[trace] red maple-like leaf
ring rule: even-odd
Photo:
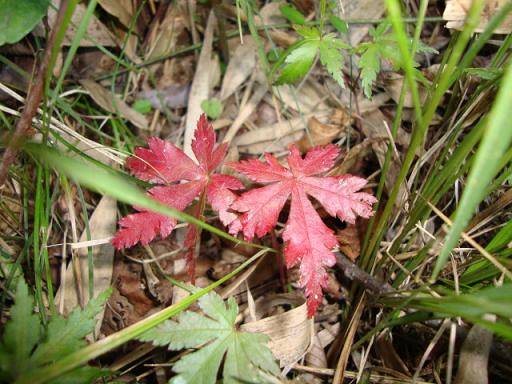
[[[199,120],[192,145],[192,150],[198,160],[197,164],[180,149],[173,144],[155,137],[148,139],[149,148],[136,148],[135,155],[127,160],[126,166],[133,175],[142,180],[158,185],[148,190],[149,195],[158,201],[178,210],[183,210],[191,204],[196,197],[204,196],[211,207],[219,213],[219,217],[223,224],[228,225],[237,218],[235,214],[227,210],[237,196],[231,191],[243,188],[243,184],[233,176],[213,173],[226,156],[227,144],[222,144],[215,147],[216,138],[214,130],[203,113]],[[117,249],[129,247],[139,243],[146,245],[158,235],[164,238],[168,236],[177,224],[175,219],[160,214],[135,207],[138,212],[122,218],[119,222],[121,228],[116,234],[112,242],[113,246]],[[185,246],[191,248],[198,233],[197,229],[191,225],[186,238]],[[193,274],[193,263],[189,263],[189,273]],[[199,210],[195,210],[197,215],[201,214]]]
[[[322,290],[327,284],[327,275],[326,268],[335,265],[335,257],[332,250],[338,243],[332,230],[325,225],[308,197],[312,197],[320,203],[330,215],[353,224],[357,216],[368,218],[373,214],[372,205],[377,200],[371,194],[357,191],[366,185],[366,179],[350,175],[330,177],[317,176],[333,167],[335,160],[339,153],[339,147],[335,145],[328,145],[324,147],[316,147],[309,151],[303,159],[295,145],[291,147],[287,158],[288,168],[281,165],[273,155],[265,154],[266,163],[254,159],[235,163],[229,163],[228,166],[248,176],[251,180],[268,185],[245,192],[231,205],[232,209],[244,213],[241,217],[232,221],[230,228],[232,235],[242,231],[246,239],[251,240],[256,234],[259,238],[275,227],[279,214],[291,195],[291,207],[283,235],[285,243],[284,251],[287,267],[290,268],[300,263],[300,285],[305,288],[308,306],[308,315],[313,316],[322,298]]]

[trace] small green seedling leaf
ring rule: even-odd
[[[220,100],[216,98],[213,98],[209,100],[205,100],[201,103],[201,107],[203,111],[207,116],[209,119],[214,120],[218,118],[221,114],[223,110],[224,106]]]
[[[372,84],[376,81],[377,75],[381,68],[380,63],[380,57],[379,48],[374,45],[370,45],[362,54],[359,61],[359,65],[361,69],[361,84],[363,88],[364,93],[367,98],[371,98],[372,94]]]
[[[0,378],[15,377],[29,368],[29,360],[31,352],[41,337],[41,325],[38,316],[33,313],[34,303],[27,286],[23,279],[19,278],[16,291],[16,298],[15,303],[11,308],[11,320],[7,322],[3,336],[0,343]]]
[[[321,36],[320,32],[317,28],[313,27],[309,27],[301,25],[294,25],[294,27],[295,31],[305,39],[315,40],[319,40]]]
[[[293,82],[306,75],[312,66],[318,50],[319,40],[309,40],[294,50],[286,57],[285,61],[286,65],[282,70],[280,75],[276,81],[276,85],[280,85]]]
[[[84,309],[76,308],[67,319],[61,316],[53,316],[44,332],[39,317],[33,312],[34,306],[33,299],[24,280],[21,276],[18,281],[14,305],[10,308],[11,318],[6,324],[4,333],[0,341],[0,382],[14,382],[26,375],[37,375],[37,371],[51,364],[69,354],[83,348],[86,344],[84,337],[92,332],[96,323],[94,316],[101,311],[112,291],[108,290],[89,302]],[[72,371],[51,382],[53,383],[89,383],[109,372],[105,370],[86,366]]]
[[[0,45],[16,43],[31,31],[36,26],[46,13],[49,5],[49,0],[0,0],[0,24],[2,27],[0,30]]]
[[[138,112],[143,113],[147,113],[151,112],[153,107],[152,106],[151,102],[148,100],[143,99],[141,100],[137,100],[133,103],[132,108]]]
[[[301,25],[305,24],[305,19],[303,14],[299,11],[298,11],[296,7],[290,4],[285,4],[280,7],[280,11],[282,15],[286,18],[293,24],[297,24]]]
[[[339,40],[334,38],[334,36],[330,36],[328,35],[323,38],[319,45],[320,59],[321,62],[325,67],[330,75],[336,80],[339,85],[343,88],[345,87],[344,82],[342,68],[343,70],[343,56],[340,51],[339,48],[345,47],[345,44]]]
[[[318,29],[305,26],[295,25],[294,28],[303,39],[298,41],[289,48],[276,62],[273,66],[272,73],[283,64],[285,64],[281,71],[280,75],[275,82],[276,85],[280,85],[293,82],[306,75],[313,65],[316,55],[319,54],[320,61],[329,73],[338,83],[342,87],[344,87],[344,83],[342,70],[343,66],[343,55],[341,50],[352,48],[342,41],[336,38],[335,33],[326,34],[323,37]]]
[[[213,384],[217,382],[217,373],[224,359],[222,383],[229,384],[252,382],[264,382],[263,377],[259,374],[259,370],[264,370],[275,375],[279,374],[279,368],[276,363],[271,352],[266,345],[267,337],[261,334],[242,332],[237,329],[235,323],[238,312],[238,306],[233,298],[228,299],[227,306],[219,295],[213,292],[199,299],[199,306],[206,316],[201,315],[195,312],[187,311],[180,314],[175,322],[170,320],[144,333],[139,339],[159,346],[168,345],[169,350],[179,350],[187,348],[200,348],[196,351],[183,356],[172,368],[178,374],[169,381],[173,384]]]
[[[347,23],[335,15],[330,15],[329,17],[329,21],[334,28],[340,33],[343,34],[347,34],[349,29]]]
[[[373,41],[361,43],[354,51],[360,55],[359,65],[361,72],[361,84],[364,93],[367,98],[371,98],[372,92],[372,87],[376,80],[377,76],[381,69],[381,60],[386,60],[392,65],[395,70],[399,70],[402,66],[401,56],[395,36],[390,30],[391,26],[389,22],[384,22],[375,27],[370,27],[369,31],[369,35],[373,37]],[[428,53],[438,53],[435,49],[429,47],[420,41],[418,45],[417,52]],[[422,83],[426,82],[420,71],[416,71],[416,76]],[[412,45],[412,39],[409,39],[409,44]],[[417,62],[413,64],[417,67]]]

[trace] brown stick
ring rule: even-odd
[[[30,127],[42,97],[48,68],[59,27],[62,22],[68,4],[68,0],[62,0],[45,50],[43,58],[35,75],[35,79],[29,89],[24,108],[16,127],[15,131],[8,144],[3,156],[0,166],[0,187],[4,185],[7,177],[9,168],[16,159],[20,147],[26,139],[30,137]]]
[[[395,290],[388,284],[380,281],[376,278],[372,276],[360,268],[345,256],[339,252],[335,252],[336,258],[336,264],[343,272],[345,276],[349,279],[357,282],[367,290],[372,293],[380,295],[386,293],[392,292]]]

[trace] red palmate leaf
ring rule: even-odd
[[[149,195],[158,201],[178,210],[183,210],[191,204],[196,197],[205,195],[207,201],[213,209],[219,212],[219,216],[224,225],[228,225],[236,219],[236,215],[228,210],[231,203],[235,200],[236,196],[232,191],[243,188],[242,183],[233,176],[221,174],[215,174],[214,171],[224,159],[227,148],[227,144],[222,144],[215,147],[216,137],[212,126],[207,121],[204,114],[199,119],[192,145],[192,149],[198,163],[191,159],[180,149],[173,144],[155,137],[148,139],[149,148],[136,148],[134,156],[127,160],[126,165],[130,172],[139,179],[158,185],[148,190]],[[138,212],[127,216],[119,221],[121,228],[116,234],[112,242],[113,246],[118,249],[130,247],[138,243],[147,244],[158,235],[163,238],[168,236],[177,224],[176,219],[135,207]],[[197,229],[190,225],[185,246],[192,247],[191,243],[197,236]],[[193,271],[193,264],[189,264],[189,271]],[[197,215],[201,213],[196,209]]]
[[[232,168],[246,175],[253,181],[270,184],[244,193],[231,205],[232,209],[244,213],[241,217],[232,221],[230,228],[231,233],[236,234],[241,230],[249,241],[256,235],[260,238],[276,226],[279,214],[291,195],[290,213],[283,234],[285,245],[284,252],[288,269],[300,263],[300,285],[305,288],[309,316],[313,315],[322,298],[322,289],[327,285],[327,275],[326,268],[335,265],[335,257],[331,250],[338,244],[335,235],[323,222],[310,201],[308,195],[318,201],[331,216],[353,223],[358,215],[367,218],[373,214],[372,205],[376,200],[372,195],[358,191],[367,184],[365,179],[350,175],[323,177],[318,175],[332,168],[339,153],[339,147],[335,145],[328,145],[324,147],[316,147],[309,151],[303,159],[295,145],[291,147],[287,158],[288,168],[284,167],[270,154],[265,155],[266,162],[250,160],[227,164]]]

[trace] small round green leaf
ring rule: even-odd
[[[142,99],[143,100],[137,100],[133,103],[132,108],[141,113],[147,113],[151,112],[152,108],[152,105],[150,101]]]
[[[213,98],[209,100],[205,100],[201,103],[201,107],[204,112],[208,117],[210,119],[214,120],[218,118],[221,114],[223,110],[223,106],[222,102],[218,99],[217,98]]]

